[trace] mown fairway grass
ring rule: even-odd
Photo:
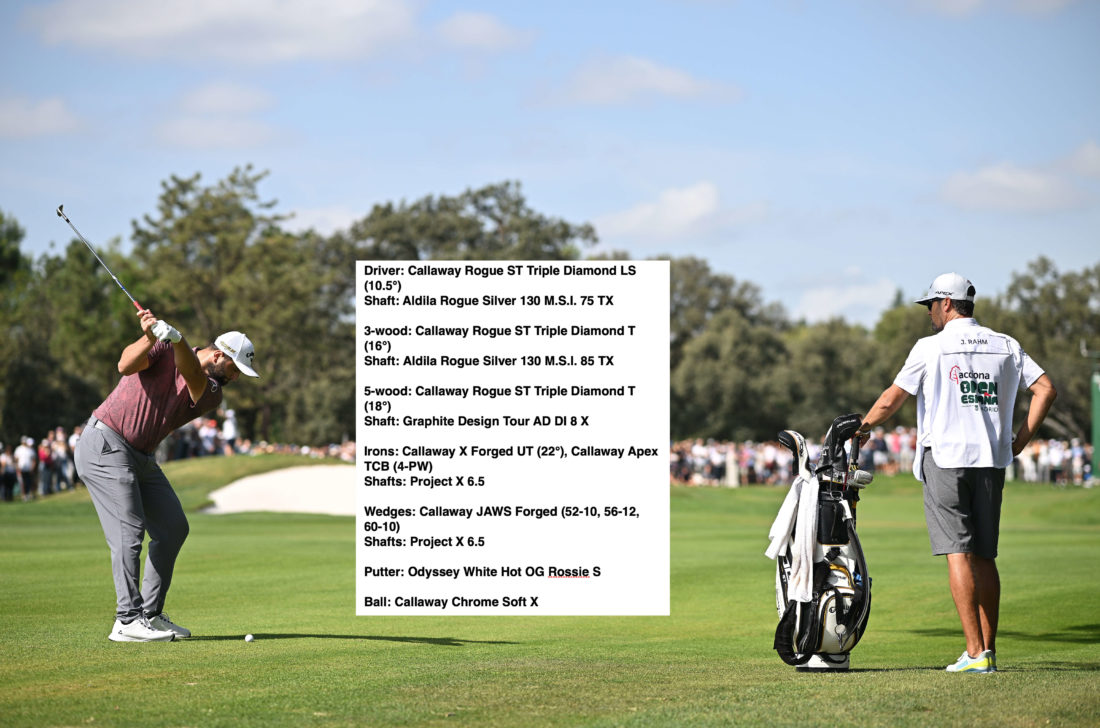
[[[964,649],[941,560],[929,555],[918,486],[909,478],[880,479],[869,488],[859,508],[860,532],[875,583],[869,633],[852,654],[853,671],[843,675],[802,675],[781,663],[770,647],[775,625],[773,563],[763,557],[766,533],[786,489],[672,489],[672,616],[643,618],[415,617],[353,617],[355,524],[351,518],[274,514],[208,515],[196,511],[210,490],[249,472],[299,463],[297,458],[201,459],[166,468],[190,512],[191,535],[179,561],[168,612],[197,637],[167,644],[116,644],[106,641],[115,605],[107,552],[93,509],[83,490],[34,503],[0,506],[0,726],[718,726],[722,725],[861,726],[1095,726],[1100,718],[1100,491],[1013,484],[1007,487],[999,564],[1004,588],[999,656],[1002,671],[994,675],[948,675],[941,669]]]

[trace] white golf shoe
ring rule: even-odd
[[[173,632],[177,637],[191,637],[191,631],[172,622],[166,613],[162,613],[148,619],[150,625],[156,630]]]
[[[977,657],[972,657],[965,651],[955,663],[946,667],[947,672],[991,673],[996,672],[995,655],[991,650],[982,651]]]
[[[175,632],[156,629],[151,626],[149,621],[142,616],[126,625],[117,619],[107,639],[117,642],[148,642],[171,641],[175,639]]]

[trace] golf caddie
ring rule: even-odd
[[[232,331],[219,336],[212,347],[192,348],[176,329],[144,309],[138,312],[143,335],[124,349],[117,367],[122,377],[117,386],[90,417],[75,450],[76,467],[91,496],[109,546],[117,601],[116,620],[108,638],[117,642],[167,641],[191,635],[189,630],[173,623],[163,611],[178,554],[190,528],[178,498],[153,455],[159,443],[178,427],[220,406],[223,387],[241,375],[259,377],[253,368],[254,346],[242,332]],[[148,552],[143,579],[139,587],[140,561],[143,538],[149,532]]]
[[[1045,418],[1057,392],[1049,378],[1012,337],[982,326],[973,318],[975,289],[971,282],[955,272],[938,276],[917,303],[927,307],[935,335],[918,340],[892,385],[883,392],[864,419],[859,430],[864,436],[893,415],[910,395],[917,395],[917,450],[913,472],[923,485],[926,521],[933,554],[947,557],[950,587],[966,641],[966,649],[956,662],[946,667],[947,672],[995,673],[1000,584],[996,563],[1001,505],[1006,466],[1024,449]],[[1013,417],[1017,393],[1023,389],[1032,394],[1025,420],[1013,435]]]

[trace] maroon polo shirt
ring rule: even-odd
[[[100,406],[93,412],[94,416],[120,435],[137,450],[151,455],[161,441],[182,425],[216,408],[222,401],[221,387],[214,379],[208,378],[206,389],[197,403],[192,403],[185,379],[176,367],[171,343],[158,341],[148,353],[149,367],[140,372],[122,377],[117,386]]]

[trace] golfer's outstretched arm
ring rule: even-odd
[[[1017,432],[1013,445],[1013,456],[1019,455],[1032,438],[1037,430],[1044,420],[1057,395],[1056,389],[1047,375],[1043,373],[1027,390],[1033,395],[1029,406],[1027,419]]]

